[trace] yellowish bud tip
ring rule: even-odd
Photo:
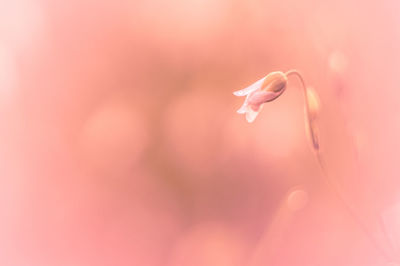
[[[309,108],[310,115],[314,118],[316,117],[319,111],[320,107],[320,102],[319,98],[317,94],[311,87],[307,88],[307,97]]]

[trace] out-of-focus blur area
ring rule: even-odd
[[[116,1],[106,0],[0,0],[0,265],[9,266],[137,266],[306,266],[388,266],[400,263],[400,173],[399,169],[400,129],[400,3],[395,0],[368,1],[344,0],[185,0]],[[320,168],[305,129],[304,104],[301,83],[294,77],[289,78],[287,89],[279,99],[265,105],[254,123],[250,124],[235,111],[243,104],[243,98],[235,97],[231,92],[244,88],[273,71],[286,71],[296,68],[318,96],[320,145],[326,168],[326,175]],[[344,198],[339,197],[326,180],[329,175]]]

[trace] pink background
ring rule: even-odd
[[[395,0],[368,1],[344,0],[266,1],[212,0],[98,1],[0,0],[0,265],[12,266],[73,265],[209,266],[274,265],[281,266],[394,265],[400,256],[400,178],[399,164],[400,132],[400,3]],[[318,93],[321,106],[319,120],[321,145],[329,173],[378,245],[390,258],[385,257],[372,243],[325,182],[304,130],[303,101],[298,81],[290,78],[288,89],[279,99],[266,105],[254,124],[249,124],[236,112],[243,100],[232,95],[233,91],[244,88],[272,71],[294,69],[301,71],[306,82]]]

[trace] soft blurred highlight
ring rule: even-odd
[[[400,89],[400,52],[400,3],[394,0],[370,1],[269,0],[265,1],[209,0],[100,1],[1,0],[0,5],[0,160],[0,266],[76,265],[211,266],[311,265],[400,265],[400,184],[397,153],[400,147]],[[325,181],[309,142],[304,123],[304,105],[301,84],[290,77],[286,92],[276,101],[266,104],[254,124],[249,124],[236,111],[243,102],[231,92],[244,88],[272,71],[298,69],[313,92],[309,96],[318,115],[321,151],[327,164],[327,170],[376,242],[372,243]]]

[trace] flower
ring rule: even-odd
[[[261,110],[264,103],[272,101],[279,97],[286,89],[288,81],[288,76],[295,75],[301,83],[303,91],[305,104],[305,121],[307,134],[310,138],[314,150],[319,152],[319,134],[316,120],[317,120],[319,109],[319,100],[315,91],[311,88],[307,88],[301,74],[296,70],[292,69],[285,73],[277,71],[276,72],[272,72],[265,77],[261,79],[244,89],[232,93],[237,96],[246,96],[245,102],[237,112],[241,114],[246,114],[246,119],[249,123],[253,122]]]
[[[278,72],[272,72],[263,78],[254,83],[248,87],[244,89],[232,93],[236,96],[247,96],[243,105],[237,112],[241,114],[246,114],[246,119],[249,123],[253,122],[262,108],[262,104],[268,102],[272,101],[279,97],[283,93],[286,88],[287,84],[287,75],[282,72],[276,71]]]

